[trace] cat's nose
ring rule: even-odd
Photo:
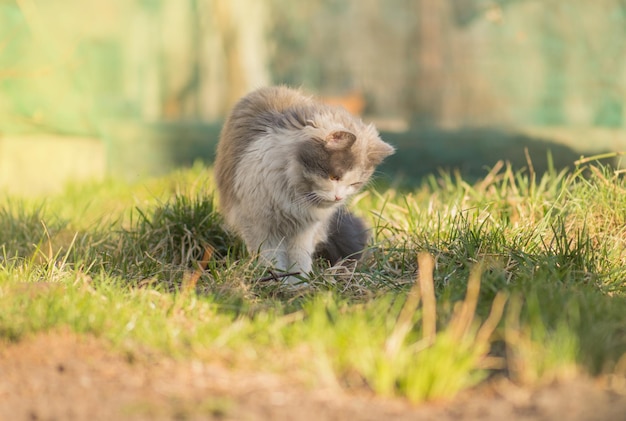
[[[342,200],[344,198],[341,196],[336,194],[335,197],[335,201],[337,202]]]

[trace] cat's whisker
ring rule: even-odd
[[[379,179],[393,182],[394,180],[389,177],[389,175],[382,172],[378,170],[377,170],[373,172],[371,177],[363,184],[363,189],[368,188],[369,188],[376,185],[377,180],[379,180]]]
[[[294,204],[295,205],[300,208],[305,208],[303,209],[309,208],[314,205],[319,204],[319,196],[313,192],[309,192],[304,195],[300,196],[295,199]]]

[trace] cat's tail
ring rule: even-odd
[[[348,258],[356,260],[360,259],[367,244],[369,234],[369,230],[364,222],[359,218],[345,209],[340,209],[332,216],[328,229],[328,233],[327,240],[317,246],[316,252],[316,256],[324,258],[334,265],[343,259]]]

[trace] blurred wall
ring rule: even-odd
[[[623,127],[626,78],[626,0],[309,0],[301,3],[288,0],[6,0],[0,3],[0,133],[46,132],[98,135],[103,125],[118,118],[142,121],[213,121],[222,118],[237,98],[251,89],[271,83],[288,83],[330,96],[360,97],[368,115],[404,118],[418,125],[453,127],[493,125],[559,125]]]

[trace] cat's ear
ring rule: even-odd
[[[370,165],[375,166],[379,164],[387,157],[391,155],[395,152],[395,148],[387,143],[379,139],[368,145],[367,157]]]
[[[332,151],[339,151],[349,149],[353,145],[356,140],[356,136],[352,133],[345,131],[334,131],[329,134],[325,139],[325,149]]]

